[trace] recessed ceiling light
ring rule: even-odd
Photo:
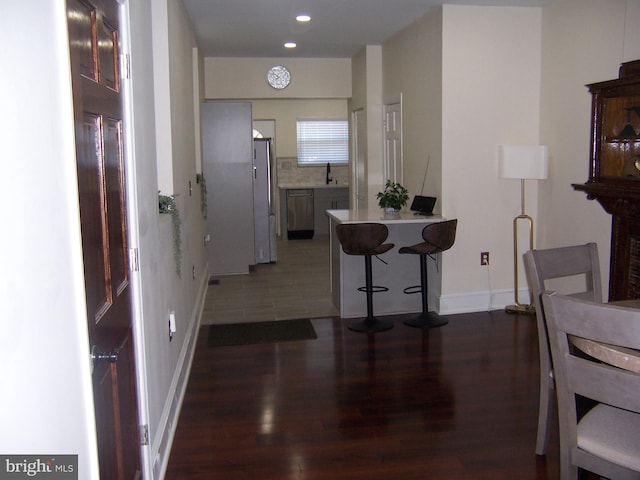
[[[301,14],[295,17],[298,22],[308,22],[312,19],[311,18],[309,15],[305,14]]]
[[[284,45],[285,48],[296,48],[297,44],[294,42],[286,42]]]

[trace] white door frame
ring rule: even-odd
[[[352,172],[352,180],[351,184],[352,188],[351,195],[352,199],[351,204],[353,209],[360,209],[367,208],[367,186],[368,182],[366,176],[367,169],[366,160],[366,130],[364,130],[365,138],[361,138],[362,128],[367,126],[364,120],[365,109],[360,108],[352,111],[352,157],[353,161]],[[364,145],[360,145],[362,140],[364,140]]]
[[[135,149],[136,139],[134,125],[134,112],[133,88],[130,77],[125,77],[122,82],[123,98],[123,131],[125,154],[126,189],[127,195],[126,203],[127,207],[128,234],[129,250],[136,253],[140,247],[138,192],[136,177],[136,153]],[[135,372],[138,404],[138,425],[149,425],[149,396],[143,315],[143,294],[141,273],[139,269],[134,269],[129,272],[131,280],[132,296],[132,329],[134,341]],[[121,54],[130,56],[132,40],[131,36],[130,3],[126,0],[117,0],[121,5]],[[141,464],[142,478],[153,478],[153,460],[150,455],[150,445],[140,446],[141,455],[140,460]]]
[[[384,147],[383,172],[385,181],[390,178],[393,182],[403,183],[403,143],[402,120],[402,94],[400,94],[398,102],[384,104],[383,109]]]

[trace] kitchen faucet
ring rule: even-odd
[[[330,184],[332,180],[331,170],[329,161],[326,166],[326,184]]]

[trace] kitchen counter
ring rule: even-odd
[[[365,284],[365,269],[363,256],[348,255],[343,252],[335,234],[336,225],[341,224],[375,222],[385,224],[390,232],[385,243],[395,243],[394,248],[379,257],[381,261],[373,260],[373,283],[390,289],[386,292],[374,293],[373,298],[374,314],[379,315],[390,315],[420,312],[422,308],[421,294],[406,295],[403,291],[407,287],[420,285],[420,266],[417,255],[398,254],[399,248],[422,242],[422,230],[427,224],[444,221],[442,215],[418,216],[407,210],[401,212],[399,216],[386,217],[380,208],[366,210],[327,210],[326,214],[330,220],[330,254],[332,299],[342,318],[362,317],[366,315],[366,296],[357,289]],[[428,300],[431,310],[438,312],[441,287],[441,254],[437,254],[434,259],[428,257]]]
[[[377,207],[375,209],[363,210],[327,210],[326,214],[338,224],[360,223],[369,222],[382,223],[388,226],[401,223],[405,224],[409,223],[427,225],[425,224],[444,220],[441,215],[433,215],[429,216],[419,215],[415,215],[414,212],[407,210],[401,210],[399,215],[393,216],[387,216],[381,208]]]
[[[313,189],[336,188],[348,188],[348,184],[337,183],[333,183],[327,184],[323,183],[319,184],[301,184],[295,183],[297,184],[278,184],[277,187],[282,190],[291,189]]]

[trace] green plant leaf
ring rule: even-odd
[[[406,205],[409,197],[408,195],[408,191],[405,187],[398,183],[392,182],[391,180],[387,180],[383,191],[377,193],[378,203],[381,208],[393,208],[399,210]]]

